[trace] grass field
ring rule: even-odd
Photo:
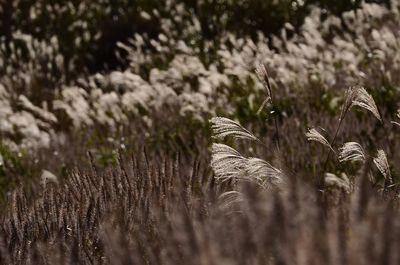
[[[333,5],[328,1],[190,1],[186,0],[150,1],[40,1],[0,3],[0,58],[0,264],[356,264],[400,264],[400,230],[399,195],[400,149],[400,1],[394,0],[380,3],[342,0]]]

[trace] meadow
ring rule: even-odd
[[[348,1],[248,1],[174,0],[160,1],[58,1],[41,0],[0,2],[0,166],[0,264],[400,264],[399,180],[400,138],[400,1]]]

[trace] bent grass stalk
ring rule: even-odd
[[[264,106],[266,101],[269,99],[272,106],[273,112],[274,110],[273,116],[275,131],[276,146],[278,151],[280,151],[280,137],[278,123],[277,118],[275,114],[275,110],[274,99],[270,82],[268,73],[264,64],[260,63],[256,68],[255,71],[259,79],[265,88],[266,88],[268,96],[267,100],[262,104],[262,108]]]

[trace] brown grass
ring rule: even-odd
[[[365,173],[372,162],[367,161],[362,171],[358,174],[356,191],[350,194],[338,189],[327,190],[328,208],[323,210],[318,205],[317,197],[313,187],[296,177],[292,177],[284,189],[266,192],[250,182],[241,183],[237,188],[241,193],[241,199],[222,206],[219,195],[232,188],[232,183],[216,183],[205,159],[188,159],[178,156],[174,158],[151,158],[143,154],[126,161],[120,158],[119,167],[99,172],[93,168],[90,172],[71,171],[63,184],[38,188],[34,195],[24,192],[22,188],[10,193],[8,206],[1,215],[0,234],[1,264],[400,264],[400,254],[396,251],[400,246],[400,220],[394,195],[388,194],[385,199],[375,192]]]

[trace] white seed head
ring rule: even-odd
[[[249,158],[246,163],[245,172],[248,176],[257,180],[261,183],[262,186],[266,186],[269,184],[277,184],[281,183],[282,179],[282,171],[279,169],[272,166],[271,164],[264,160],[257,158]]]
[[[210,120],[210,121],[212,125],[211,127],[213,132],[213,137],[214,137],[218,139],[223,139],[228,136],[241,139],[246,139],[254,141],[260,142],[260,140],[250,132],[238,123],[234,121],[227,118],[221,117],[215,117]]]
[[[275,185],[282,183],[282,171],[264,160],[256,158],[246,158],[234,149],[226,145],[214,143],[212,146],[212,154],[211,165],[218,180],[225,181],[232,179],[250,181],[254,181],[266,188],[270,183]]]
[[[334,151],[332,147],[326,138],[314,128],[310,128],[306,134],[307,140],[310,141],[315,141],[320,143],[328,147],[332,150]]]
[[[354,106],[358,106],[367,110],[371,112],[378,120],[382,122],[382,119],[380,115],[377,107],[374,100],[370,94],[363,87],[359,86],[353,86],[355,87],[350,87],[346,92],[345,102],[343,106],[342,111],[340,118],[342,120],[349,110]]]
[[[385,179],[387,179],[391,180],[391,174],[389,165],[386,154],[385,153],[383,150],[378,150],[376,157],[373,160],[374,163]]]
[[[362,147],[359,143],[355,142],[347,142],[340,148],[339,149],[339,154],[338,158],[340,162],[349,161],[365,161],[365,155],[364,151]]]
[[[212,154],[211,165],[215,173],[217,179],[221,179],[223,181],[238,177],[244,169],[246,164],[246,158],[244,157],[238,152],[234,149],[226,145],[214,143],[212,146]]]

